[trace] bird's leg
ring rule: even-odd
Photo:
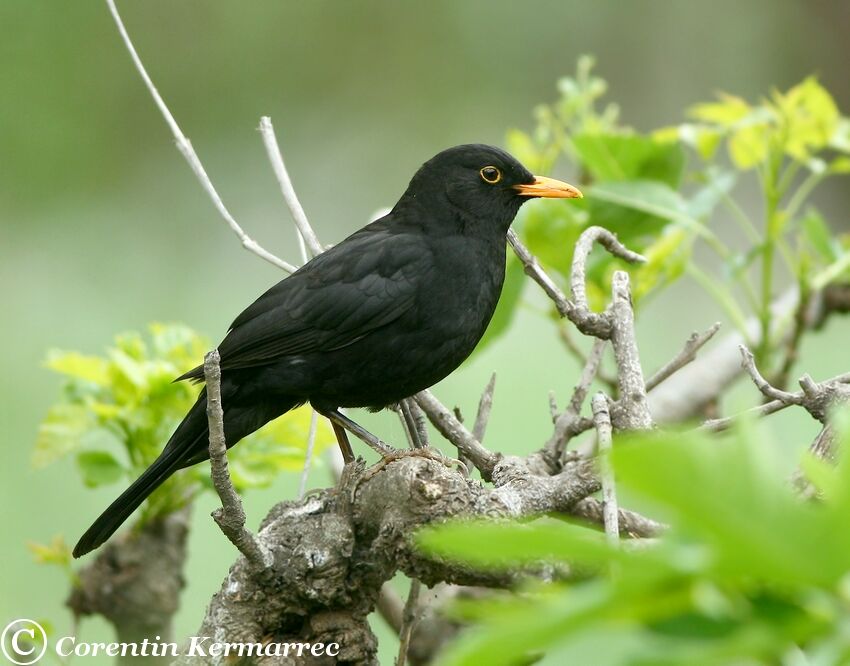
[[[344,464],[347,465],[355,460],[355,457],[345,429],[340,425],[334,421],[330,420],[331,424],[333,428],[343,459]]]
[[[340,412],[336,409],[331,410],[320,410],[321,414],[329,419],[334,428],[344,459],[346,459],[346,447],[350,460],[354,460],[354,456],[347,438],[346,430],[350,432],[362,440],[366,443],[383,457],[392,456],[396,450],[383,442],[378,438],[367,430]],[[345,445],[341,444],[344,439]]]

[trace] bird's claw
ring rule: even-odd
[[[466,472],[466,466],[459,460],[446,456],[437,449],[428,447],[424,448],[396,450],[390,453],[383,455],[381,460],[363,473],[357,480],[351,492],[351,501],[354,501],[355,494],[360,484],[371,479],[379,473],[391,463],[409,457],[419,457],[435,461],[449,468],[458,465],[462,471]]]

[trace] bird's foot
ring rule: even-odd
[[[362,483],[374,477],[390,464],[399,460],[410,457],[418,457],[432,460],[450,468],[456,465],[459,466],[462,471],[466,473],[466,466],[459,460],[446,456],[437,449],[428,447],[412,449],[396,450],[382,455],[382,459],[363,473],[352,490],[352,502],[357,488]]]

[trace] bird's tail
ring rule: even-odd
[[[73,550],[73,556],[77,558],[99,547],[119,528],[147,497],[179,469],[208,459],[208,429],[206,413],[206,391],[205,389],[169,440],[159,457],[102,513],[82,536]],[[224,421],[227,446],[231,446],[266,423],[294,407],[297,402],[277,401],[269,404],[244,407],[225,408]]]

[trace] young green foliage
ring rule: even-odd
[[[564,161],[578,174],[585,199],[562,205],[525,205],[515,225],[521,237],[549,273],[568,285],[573,246],[582,231],[593,223],[615,231],[623,243],[648,257],[648,263],[630,268],[602,252],[590,258],[587,291],[592,305],[601,309],[607,302],[613,270],[630,270],[636,308],[683,275],[691,276],[721,307],[731,322],[744,334],[748,317],[757,317],[761,330],[756,348],[759,365],[770,371],[774,361],[771,342],[778,331],[771,306],[779,291],[777,280],[795,281],[803,294],[850,277],[850,236],[833,238],[828,226],[808,202],[815,187],[828,177],[850,173],[850,119],[841,115],[828,91],[812,76],[786,92],[776,91],[756,105],[735,96],[721,93],[717,101],[694,105],[687,114],[692,121],[643,134],[621,123],[617,106],[600,104],[608,85],[593,73],[593,58],[583,57],[574,76],[558,81],[559,100],[535,109],[536,126],[529,133],[512,129],[507,136],[508,148],[534,171],[547,174]],[[758,185],[761,202],[760,223],[747,211],[740,184]],[[501,320],[509,320],[516,298],[502,305]],[[712,252],[696,261],[693,251],[699,242]],[[781,258],[786,276],[778,272],[775,259]],[[728,159],[719,149],[726,144]],[[496,338],[503,326],[487,339]],[[758,179],[746,178],[755,171]]]
[[[768,434],[744,428],[722,442],[702,434],[645,434],[618,442],[613,458],[619,485],[632,499],[671,525],[665,535],[652,544],[612,546],[598,530],[548,518],[525,524],[507,522],[454,523],[420,532],[418,542],[427,552],[482,567],[504,567],[548,561],[577,572],[573,582],[528,583],[520,596],[503,595],[458,606],[454,611],[473,624],[445,653],[444,664],[512,664],[545,652],[554,652],[563,663],[628,664],[757,663],[779,663],[802,650],[812,662],[821,654],[839,655],[832,663],[844,663],[850,652],[847,564],[850,560],[850,533],[841,527],[850,521],[850,468],[846,455],[837,467],[823,467],[819,476],[826,489],[822,504],[801,502],[787,482],[787,465],[779,463]]]
[[[199,389],[187,382],[174,383],[172,379],[198,364],[210,343],[183,325],[151,324],[147,339],[137,332],[117,336],[113,346],[101,356],[88,356],[75,352],[51,351],[45,365],[65,378],[61,400],[51,407],[39,429],[33,456],[35,466],[42,466],[72,455],[86,487],[96,487],[135,479],[159,454],[170,435],[196,399]],[[267,425],[229,452],[231,476],[238,490],[269,485],[281,470],[299,470],[303,466],[310,421],[309,407],[293,411]],[[202,466],[179,471],[144,504],[143,521],[176,510],[190,500],[202,489],[210,486],[206,469]],[[315,451],[319,452],[334,441],[328,425],[321,423],[316,436]]]

